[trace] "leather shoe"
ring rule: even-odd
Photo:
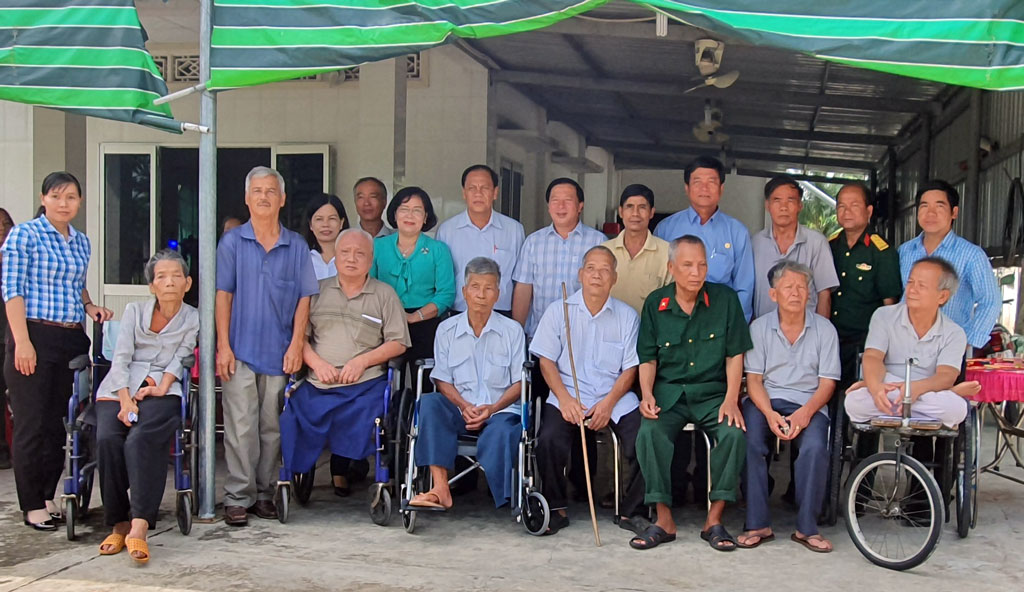
[[[258,517],[264,519],[278,519],[277,509],[271,500],[259,500],[247,509],[247,513],[253,513]]]
[[[34,530],[48,532],[56,531],[57,527],[53,520],[51,519],[45,521],[40,523],[35,523],[28,521],[30,520],[24,519],[24,524],[33,528]]]
[[[245,508],[241,506],[224,506],[225,523],[232,526],[246,526],[248,521]]]

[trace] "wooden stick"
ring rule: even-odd
[[[596,546],[600,548],[601,544],[596,515],[589,464],[584,423],[582,420],[579,424],[588,500]],[[574,361],[571,337],[571,332],[568,309],[566,284],[562,281],[563,308],[570,367],[576,399],[581,408],[583,408]]]

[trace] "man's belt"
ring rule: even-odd
[[[58,322],[40,319],[27,319],[28,322],[40,324],[45,326],[49,326],[67,329],[82,329],[82,324],[79,322]]]

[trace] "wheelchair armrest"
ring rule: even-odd
[[[185,369],[187,373],[195,366],[196,362],[195,355],[191,354],[182,359],[181,363],[183,368]]]
[[[387,366],[390,370],[399,371],[402,369],[404,363],[401,356],[388,360]]]
[[[75,371],[79,371],[89,367],[90,363],[90,358],[88,354],[82,354],[75,357],[69,364],[69,369]]]
[[[418,359],[413,362],[414,366],[423,368],[428,370],[434,368],[435,362],[433,358],[426,358],[424,359]]]
[[[528,359],[524,362],[523,367],[523,369],[527,371],[532,371],[536,364],[532,359]]]

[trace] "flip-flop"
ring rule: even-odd
[[[730,535],[722,524],[715,524],[707,530],[700,533],[701,539],[707,541],[712,548],[719,551],[728,552],[737,549],[737,541]],[[721,546],[720,543],[728,541],[731,542],[732,546]]]
[[[740,536],[757,537],[757,542],[753,543],[743,543],[736,539],[736,546],[743,549],[752,549],[757,547],[764,543],[767,543],[775,540],[776,536],[772,533],[766,535],[752,534],[745,534]]]
[[[802,538],[798,537],[796,533],[793,533],[790,538],[793,541],[803,546],[809,550],[816,553],[828,553],[832,552],[832,548],[821,548],[813,546],[810,542],[810,539],[816,538],[824,542],[824,538],[817,534]]]
[[[408,502],[408,507],[425,508],[440,510],[448,510],[452,506],[446,506],[440,503],[440,497],[435,493],[429,491],[418,495]],[[429,497],[432,497],[437,500],[436,502],[428,501]]]
[[[126,545],[131,559],[137,563],[142,564],[148,563],[150,557],[148,545],[146,540],[137,538],[131,538],[125,540]],[[142,553],[142,557],[137,557],[132,554],[137,552]]]
[[[107,536],[101,543],[99,553],[101,555],[114,555],[120,553],[125,547],[125,535],[114,533]],[[102,549],[107,545],[113,546],[112,548],[107,550]]]
[[[630,540],[629,544],[633,549],[644,550],[652,549],[664,543],[668,543],[676,540],[676,534],[670,534],[656,524],[652,524],[639,535]]]

